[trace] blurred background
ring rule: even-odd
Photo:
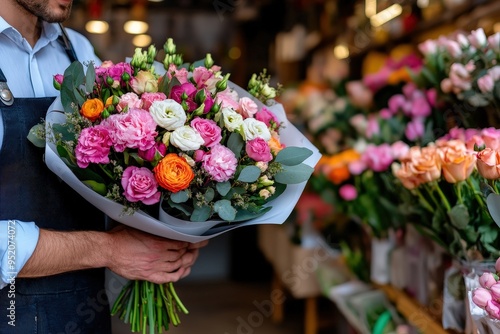
[[[245,87],[252,74],[267,68],[274,84],[281,83],[285,89],[280,99],[292,122],[301,129],[310,130],[297,110],[297,90],[311,92],[336,85],[347,80],[359,80],[392,64],[391,73],[396,72],[398,62],[413,54],[421,56],[417,47],[420,43],[459,31],[468,32],[480,28],[489,36],[500,31],[500,1],[472,0],[200,0],[75,0],[72,15],[65,25],[87,36],[101,59],[119,62],[133,55],[135,48],[147,48],[151,43],[161,50],[167,38],[173,38],[179,52],[184,54],[184,60],[190,62],[204,58],[208,52],[237,85]],[[346,274],[342,265],[334,264],[334,270],[321,270],[338,261],[346,263],[338,257],[341,241],[350,241],[364,252],[371,233],[351,219],[342,219],[327,210],[333,203],[327,203],[325,214],[313,217],[316,224],[312,229],[312,236],[319,231],[326,242],[319,247],[331,253],[327,260],[307,271],[307,275],[300,276],[300,287],[284,285],[278,276],[303,259],[311,259],[310,248],[307,244],[303,216],[297,213],[292,215],[281,231],[253,226],[235,230],[211,240],[209,246],[204,249],[190,276],[176,284],[179,294],[190,311],[179,328],[171,329],[172,333],[228,334],[233,333],[256,334],[279,333],[369,333],[360,324],[366,321],[367,315],[354,317],[326,292],[336,282],[352,276],[352,269]],[[447,333],[438,319],[441,312],[428,307],[423,310],[418,303],[412,314],[423,314],[425,326],[420,326],[420,333]],[[275,290],[283,291],[287,297],[283,303],[264,308]],[[319,199],[313,198],[305,204],[305,210],[321,211]],[[369,264],[359,259],[357,277],[366,277]],[[128,333],[128,327],[116,318],[114,334]],[[397,333],[417,333],[413,327],[401,327]],[[301,228],[301,237],[297,237],[296,230]],[[327,103],[335,107],[335,98]]]

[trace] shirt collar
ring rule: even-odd
[[[62,32],[60,27],[58,23],[50,23],[43,21],[42,24],[42,32],[40,38],[42,40],[47,40],[47,42],[51,42],[56,41],[59,36]],[[19,32],[0,16],[0,33],[4,34],[15,41],[20,43],[23,38]]]

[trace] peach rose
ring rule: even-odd
[[[153,170],[156,180],[161,187],[175,193],[188,188],[194,177],[194,173],[185,159],[174,153],[170,153],[160,160],[157,166]]]
[[[476,155],[474,151],[467,150],[465,143],[459,140],[451,140],[443,144],[443,145],[439,150],[439,155],[441,160],[443,176],[448,183],[456,183],[460,181],[463,181],[468,178],[474,169],[476,162]]]
[[[494,180],[500,178],[500,152],[496,150],[489,148],[485,148],[477,153],[477,167],[479,174],[487,179]]]
[[[151,93],[158,92],[158,80],[152,72],[146,71],[139,71],[133,79],[131,83],[132,89],[136,94],[141,94],[146,92]]]
[[[80,111],[81,115],[88,119],[92,122],[96,121],[101,115],[101,114],[104,109],[104,104],[100,99],[96,98],[92,99],[90,99],[85,101],[82,106]]]
[[[411,190],[418,187],[421,183],[420,177],[416,175],[411,167],[411,162],[404,162],[400,164],[398,163],[393,163],[391,167],[393,175],[399,180],[400,180],[404,187]]]
[[[439,156],[437,148],[433,146],[428,146],[423,148],[417,147],[412,147],[408,154],[410,163],[408,167],[411,171],[411,173],[418,177],[421,183],[427,183],[439,179],[441,175],[441,165]]]

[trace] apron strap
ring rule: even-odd
[[[0,67],[0,101],[6,106],[11,106],[14,101],[14,97],[7,84],[7,79]],[[61,23],[59,23],[61,30],[62,34],[58,37],[57,41],[62,45],[71,62],[78,61],[77,57],[72,44],[69,38],[65,29]]]

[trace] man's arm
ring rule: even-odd
[[[40,235],[35,250],[20,272],[18,277],[36,277],[47,276],[64,272],[83,269],[107,267],[119,275],[129,279],[146,280],[156,283],[174,282],[188,275],[191,267],[198,257],[199,248],[206,245],[207,241],[192,244],[185,242],[162,238],[121,225],[108,232],[86,231],[64,232],[40,229]]]

